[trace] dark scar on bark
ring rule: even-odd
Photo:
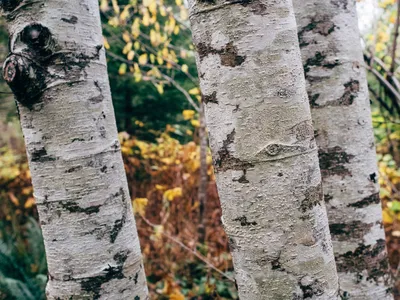
[[[230,144],[234,143],[235,133],[236,135],[235,128],[229,135],[228,133],[226,140],[223,141],[223,145],[221,149],[217,152],[219,157],[214,162],[214,166],[216,171],[236,170],[246,170],[249,168],[254,167],[254,164],[250,163],[251,162],[246,162],[234,157],[231,155],[228,148]]]
[[[334,240],[341,241],[347,241],[350,239],[363,240],[364,235],[369,232],[373,225],[372,223],[368,224],[364,223],[360,221],[351,221],[353,222],[345,223],[331,223],[329,226],[331,234]]]
[[[347,205],[349,207],[362,208],[367,207],[372,204],[379,204],[380,202],[379,192],[378,192],[366,197],[361,200],[351,204]]]
[[[78,166],[70,168],[69,169],[64,172],[66,173],[72,173],[77,171],[82,170],[83,167],[81,166]]]
[[[340,8],[347,9],[348,5],[348,0],[331,0],[331,3],[337,7]]]
[[[316,296],[320,296],[324,294],[324,289],[323,284],[316,279],[309,283],[307,283],[301,282],[304,280],[301,280],[298,282],[299,286],[303,293],[301,300],[302,299],[314,298]]]
[[[224,66],[234,67],[239,66],[245,61],[246,57],[247,56],[242,56],[238,55],[238,51],[237,47],[233,45],[233,42],[229,42],[229,43],[225,45],[225,47],[219,50],[213,48],[209,45],[202,43],[197,44],[197,50],[201,61],[203,59],[210,54],[217,54],[219,55],[221,60],[221,64]]]
[[[72,16],[69,18],[61,18],[61,20],[67,23],[74,24],[76,24],[78,22],[78,18],[76,16]]]
[[[101,88],[98,82],[99,81],[94,81],[94,84],[97,89],[98,90],[100,94],[96,96],[89,98],[89,101],[92,103],[99,103],[103,101],[104,100],[104,96]]]
[[[308,188],[305,192],[304,194],[304,198],[301,203],[300,208],[300,210],[304,213],[314,208],[315,206],[320,204],[323,198],[322,184],[316,185],[318,186]]]
[[[202,99],[203,103],[207,104],[210,103],[218,104],[218,101],[216,97],[217,96],[217,92],[214,91],[211,95],[202,95]]]
[[[122,217],[114,222],[113,228],[111,229],[110,236],[110,242],[113,243],[115,242],[118,236],[126,221],[127,214],[128,212],[127,201],[125,193],[123,189],[124,188],[120,188],[119,192],[111,196],[114,198],[121,196],[122,206],[123,206]]]
[[[334,175],[345,176],[352,176],[351,172],[344,166],[347,164],[354,158],[354,155],[347,154],[341,147],[337,146],[336,147],[325,149],[327,151],[319,150],[319,162],[321,170],[322,176],[325,177]]]
[[[349,251],[344,254],[336,256],[335,261],[336,259],[337,268],[338,272],[348,273],[346,272],[355,273],[360,276],[364,276],[362,274],[365,269],[368,273],[366,280],[373,280],[377,283],[381,282],[382,278],[389,276],[388,269],[389,268],[385,253],[385,240],[379,239],[375,245],[367,245],[361,244],[353,251]]]
[[[328,61],[325,61],[325,60],[327,56],[324,54],[320,52],[315,52],[317,53],[313,56],[315,57],[308,58],[305,64],[304,65],[304,70],[306,74],[306,78],[307,77],[307,73],[310,72],[312,66],[317,66],[329,69],[332,69],[339,65],[341,65],[340,61],[337,59],[332,62]]]
[[[336,27],[329,16],[327,15],[322,15],[324,16],[319,16],[313,17],[308,25],[304,27],[298,32],[298,36],[300,44],[300,47],[304,47],[309,45],[311,43],[304,41],[304,34],[307,32],[314,31],[312,32],[317,33],[326,37],[326,36],[330,35],[334,31]]]
[[[51,156],[49,155],[44,147],[43,147],[39,149],[34,149],[30,154],[32,163],[33,162],[43,162],[54,161],[57,159],[53,156]]]
[[[321,106],[316,102],[319,98],[320,96],[320,94],[312,94],[309,91],[308,95],[310,104],[310,106],[313,108]]]
[[[121,252],[115,255],[113,259],[117,262],[117,266],[109,266],[102,271],[102,274],[94,277],[84,279],[80,282],[82,290],[93,294],[93,299],[99,299],[101,296],[101,286],[106,283],[112,280],[117,279],[121,279],[125,278],[123,271],[123,267],[128,255],[128,254]]]
[[[238,179],[233,179],[233,182],[238,182],[243,184],[248,183],[249,183],[249,182],[246,177],[247,170],[245,168],[243,171],[243,175]]]
[[[239,217],[235,219],[232,220],[235,221],[239,221],[241,226],[253,226],[257,225],[257,222],[253,221],[254,222],[249,222],[247,221],[247,217],[245,216],[241,216],[243,217]]]
[[[333,101],[329,101],[324,105],[327,106],[348,106],[352,105],[354,101],[357,97],[360,90],[360,84],[358,80],[350,80],[350,81],[344,84],[345,89],[344,90],[344,94],[338,99]]]
[[[369,175],[369,180],[373,182],[373,183],[377,183],[377,175],[375,172]]]
[[[72,202],[62,203],[61,202],[61,206],[68,211],[72,213],[84,213],[88,215],[90,215],[94,213],[98,213],[101,206],[101,205],[92,206],[87,208],[83,208],[79,206],[76,202],[74,202],[70,201]]]

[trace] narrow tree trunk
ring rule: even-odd
[[[130,198],[119,145],[107,74],[107,69],[102,39],[98,0],[36,0],[14,1],[0,1],[8,22],[11,52],[4,65],[4,75],[17,99],[39,214],[45,242],[49,273],[47,299],[148,299],[138,237],[130,203]]]
[[[392,299],[388,290],[391,286],[385,246],[385,241],[379,195],[378,176],[368,90],[356,14],[355,1],[307,0],[294,0],[298,26],[298,32],[317,142],[325,196],[330,224],[330,228],[336,259],[342,296],[352,299]]]
[[[207,154],[208,146],[208,142],[207,135],[205,117],[204,104],[203,101],[200,105],[199,117],[200,121],[199,133],[200,153],[200,174],[199,181],[198,200],[200,204],[199,209],[199,242],[204,244],[206,235],[206,221],[204,217],[205,213],[207,198],[208,176]]]
[[[283,299],[337,299],[338,288],[336,271],[322,191],[316,144],[314,137],[297,37],[296,23],[291,0],[274,1],[264,0],[227,2],[222,0],[210,1],[190,0],[189,6],[194,42],[197,49],[197,61],[206,110],[206,116],[217,179],[217,184],[223,211],[222,221],[230,240],[240,298],[248,300]]]

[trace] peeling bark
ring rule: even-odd
[[[377,168],[366,75],[363,67],[363,59],[358,30],[355,1],[343,0],[293,0],[298,26],[298,34],[306,77],[307,87],[319,152],[320,164],[333,244],[338,267],[341,295],[346,299],[392,299],[390,292],[392,286],[384,244],[384,233],[382,225],[381,204],[379,198],[379,189],[376,176]]]
[[[206,119],[223,213],[222,222],[229,237],[240,298],[249,300],[338,299],[338,288],[336,270],[323,197],[317,149],[305,87],[304,75],[297,38],[295,18],[291,1],[248,0],[232,1],[217,0],[213,1],[189,0],[189,10],[194,42],[197,50],[197,65],[199,70],[201,90],[205,96]]]
[[[39,215],[44,238],[49,274],[49,280],[46,291],[48,299],[148,299],[148,295],[136,227],[132,211],[127,183],[119,145],[107,74],[107,66],[103,46],[98,1],[94,0],[29,0],[19,1],[7,0],[0,3],[7,21],[10,38],[10,53],[4,65],[4,76],[15,95],[18,104]]]

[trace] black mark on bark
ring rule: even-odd
[[[83,167],[81,166],[78,166],[70,168],[64,172],[68,173],[72,173],[77,171],[82,170]]]
[[[381,282],[382,278],[389,276],[388,270],[388,266],[385,247],[385,242],[383,239],[379,239],[375,245],[365,245],[361,244],[357,247],[355,251],[350,251],[344,254],[336,256],[336,261],[338,272],[342,272],[357,273],[361,278],[364,270],[368,272],[367,280],[373,280],[377,283]]]
[[[98,205],[85,208],[80,207],[76,202],[74,202],[70,201],[72,202],[62,203],[61,202],[62,207],[68,211],[72,213],[84,213],[88,215],[95,213],[98,213],[101,206],[102,205]]]
[[[99,81],[94,81],[94,84],[97,89],[98,90],[100,94],[96,96],[89,98],[89,101],[92,103],[99,103],[103,101],[104,100],[104,96],[101,88],[98,82]]]
[[[229,135],[228,133],[226,140],[223,141],[223,145],[221,149],[217,152],[219,157],[214,163],[216,171],[237,170],[245,170],[249,168],[254,166],[252,163],[248,162],[242,161],[239,159],[232,156],[229,151],[229,146],[234,142],[235,134],[236,134],[234,129]]]
[[[214,91],[211,95],[202,95],[202,99],[205,104],[212,103],[218,104],[218,101],[216,97],[217,96],[217,92]]]
[[[125,224],[128,211],[127,202],[126,196],[124,191],[123,188],[120,188],[119,192],[111,196],[114,198],[117,198],[121,196],[122,206],[123,208],[122,213],[122,217],[114,222],[113,228],[111,230],[110,235],[110,239],[111,243],[115,242],[117,238],[119,233]]]
[[[311,31],[315,33],[318,33],[324,36],[328,36],[330,34],[334,31],[336,26],[335,25],[332,21],[330,16],[326,15],[322,15],[322,16],[317,15],[317,16],[312,18],[309,24],[301,29],[298,33],[299,43],[300,41],[300,47],[304,47],[310,44],[310,42],[304,40],[304,34]]]
[[[235,182],[236,181],[243,184],[248,183],[249,183],[249,182],[246,177],[247,170],[245,168],[243,171],[243,175],[238,179],[234,179],[233,181]]]
[[[347,9],[348,4],[348,0],[331,0],[331,3],[335,5],[336,7],[340,8]]]
[[[78,18],[76,16],[72,16],[68,18],[61,18],[61,20],[67,23],[74,24],[76,24],[78,22]]]
[[[302,299],[315,298],[315,296],[320,296],[320,295],[324,294],[324,285],[320,282],[317,280],[313,280],[307,276],[306,276],[299,281],[299,286],[303,293],[302,298]]]
[[[42,148],[33,150],[30,155],[31,157],[31,161],[34,162],[42,162],[55,161],[56,159],[55,157],[48,155],[46,150],[43,146]]]
[[[312,66],[317,66],[329,69],[332,69],[341,64],[339,60],[337,59],[332,62],[333,61],[326,61],[326,55],[320,52],[316,52],[315,56],[307,59],[306,63],[304,65],[304,70],[306,74],[306,78],[307,77],[307,73],[310,71]]]
[[[375,172],[369,175],[369,180],[373,182],[373,183],[377,183],[377,175]]]
[[[341,147],[337,146],[332,148],[329,148],[325,151],[319,149],[319,160],[322,176],[324,177],[336,175],[343,176],[351,176],[351,172],[344,165],[348,164],[355,156],[345,153]]]
[[[99,299],[101,295],[101,287],[103,284],[115,279],[122,279],[125,277],[123,273],[123,267],[125,262],[127,258],[127,254],[119,253],[114,256],[114,260],[116,260],[117,264],[116,266],[109,266],[103,270],[102,274],[91,278],[86,278],[81,281],[81,288],[85,291],[93,294],[93,299]]]
[[[6,12],[9,12],[14,10],[22,1],[23,0],[1,0],[0,3],[0,8]]]
[[[232,220],[235,221],[241,222],[240,223],[240,225],[243,226],[253,226],[257,225],[257,222],[253,221],[254,222],[249,222],[247,221],[247,217],[245,216],[241,216],[243,217],[239,217],[235,219]]]
[[[323,199],[323,195],[322,186],[321,184],[317,185],[318,186],[308,188],[305,192],[304,194],[304,198],[301,203],[300,208],[303,213],[304,213],[312,209],[317,205],[321,203]]]
[[[369,232],[373,225],[374,224],[367,224],[360,221],[352,221],[348,223],[333,223],[329,225],[330,231],[332,236],[334,240],[341,241],[349,241],[349,239],[354,239],[358,241],[362,241],[365,234]]]
[[[199,56],[201,60],[210,54],[217,54],[219,55],[221,60],[221,64],[224,66],[234,67],[239,66],[245,61],[246,57],[247,56],[242,56],[238,55],[238,50],[236,46],[234,46],[232,42],[230,42],[223,48],[219,50],[213,48],[209,45],[203,44],[205,43],[200,43],[197,45],[197,49]]]
[[[344,88],[344,93],[339,99],[332,101],[328,101],[326,105],[324,106],[348,106],[352,105],[354,101],[357,97],[360,90],[360,84],[358,80],[350,80],[350,81],[344,84],[345,90]]]
[[[367,207],[372,204],[376,204],[380,203],[380,201],[379,192],[378,192],[366,197],[361,200],[354,203],[348,205],[348,207],[362,208]]]

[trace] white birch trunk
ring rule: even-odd
[[[268,0],[209,1],[199,0],[189,0],[189,6],[194,42],[197,49],[197,61],[201,87],[206,105],[206,116],[223,214],[222,220],[230,241],[240,298],[245,300],[322,299],[337,299],[338,287],[336,270],[321,186],[321,178],[318,163],[317,148],[314,137],[297,37],[297,29],[291,0],[274,1]]]
[[[313,120],[319,152],[320,166],[323,179],[323,185],[335,255],[339,276],[341,295],[350,299],[393,299],[388,291],[391,287],[385,244],[381,207],[379,196],[378,175],[370,108],[368,89],[358,28],[355,1],[327,0],[293,0],[295,8],[298,26],[298,32]]]
[[[130,202],[130,198],[119,145],[107,73],[107,68],[102,39],[98,0],[35,0],[13,1],[0,1],[9,25],[11,54],[5,63],[4,74],[18,100],[22,128],[24,134],[34,189],[45,243],[49,272],[47,299],[148,299],[146,283],[142,262],[139,242]]]

